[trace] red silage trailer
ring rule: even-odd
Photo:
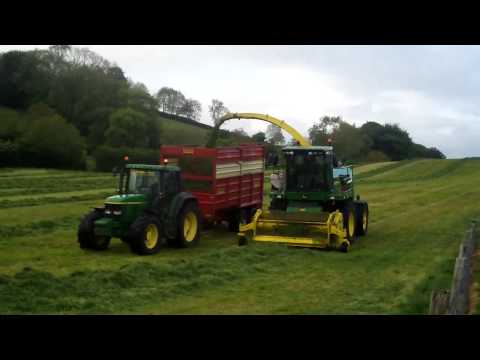
[[[224,147],[212,148],[185,146],[162,146],[160,150],[160,160],[162,164],[166,163],[180,167],[182,182],[184,190],[190,192],[198,199],[203,219],[207,223],[219,222],[224,220],[228,222],[230,230],[237,231],[239,220],[248,221],[257,209],[262,207],[264,179],[264,147],[260,145],[249,144],[232,147]]]

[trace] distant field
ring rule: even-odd
[[[207,138],[208,133],[209,135],[209,130],[207,129],[197,127],[170,119],[163,118],[161,119],[162,133],[162,140],[163,144],[170,145],[181,144],[198,145],[202,145],[206,144]]]
[[[114,238],[111,247],[107,252],[84,251],[79,248],[76,239],[76,229],[82,215],[101,203],[106,195],[114,192],[116,179],[109,174],[41,169],[0,169],[0,313],[79,313],[286,314],[406,314],[427,312],[431,289],[449,288],[458,246],[471,219],[480,217],[480,193],[477,186],[480,181],[480,160],[423,160],[369,165],[353,170],[358,175],[357,192],[370,203],[371,222],[368,236],[355,243],[348,254],[304,249],[292,249],[278,245],[254,245],[238,248],[235,235],[221,228],[204,232],[200,246],[195,249],[163,249],[155,256],[142,257],[131,254],[127,246]]]
[[[369,165],[355,166],[354,169],[354,174],[359,174],[382,168],[383,167],[389,165],[394,164],[394,162],[378,162],[380,163],[367,164]]]

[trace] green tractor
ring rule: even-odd
[[[258,242],[266,242],[283,243],[293,246],[325,248],[334,248],[346,252],[357,236],[364,236],[367,232],[369,211],[367,202],[360,200],[359,195],[355,201],[353,174],[352,168],[348,166],[338,166],[332,146],[291,146],[283,149],[286,166],[285,171],[272,175],[271,182],[272,188],[270,194],[271,202],[268,210],[258,210],[251,222],[240,227],[239,238],[240,245],[246,244],[250,238]]]
[[[108,248],[112,237],[119,238],[130,246],[132,252],[142,255],[154,254],[160,250],[164,239],[169,246],[188,248],[194,246],[199,242],[201,219],[198,201],[193,195],[181,190],[180,170],[177,166],[128,164],[120,171],[118,195],[111,196],[106,199],[104,207],[96,208],[85,216],[78,229],[78,241],[82,249],[104,250]]]

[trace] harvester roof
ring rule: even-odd
[[[311,146],[307,147],[297,146],[288,146],[281,149],[284,151],[294,151],[292,150],[299,151],[312,151],[310,150],[319,151],[323,151],[325,152],[329,151],[333,151],[333,146]]]

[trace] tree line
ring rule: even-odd
[[[158,148],[162,142],[161,112],[199,120],[202,113],[202,103],[170,87],[163,87],[151,95],[145,85],[127,78],[122,69],[89,49],[63,45],[55,45],[45,50],[21,51],[11,51],[0,54],[0,166],[10,165],[37,166],[84,169],[88,154],[96,160],[98,170],[111,170],[112,163],[127,153],[132,161],[158,162]],[[369,122],[358,128],[344,121],[339,117],[323,117],[309,129],[309,138],[313,145],[325,145],[328,138],[332,139],[340,156],[351,161],[365,161],[398,160],[416,157],[444,158],[443,154],[437,149],[413,143],[408,133],[395,125]],[[221,146],[249,142],[255,142],[265,144],[268,152],[277,151],[285,142],[281,129],[270,124],[266,131],[249,136],[243,129],[220,132],[217,144]],[[229,110],[221,100],[213,99],[207,109],[214,123]]]
[[[181,91],[168,87],[162,87],[152,96],[145,85],[127,78],[121,68],[87,48],[80,48],[67,45],[55,45],[46,50],[12,51],[0,54],[0,165],[45,166],[67,168],[85,168],[87,154],[93,155],[103,171],[111,165],[104,159],[122,157],[121,151],[139,155],[132,158],[139,161],[158,160],[158,150],[162,140],[162,131],[159,111],[199,120],[202,112],[202,107],[199,101],[185,96]],[[214,99],[208,109],[213,119],[229,111],[221,101]],[[224,132],[224,142],[236,141],[238,136]]]
[[[445,155],[435,147],[428,148],[423,145],[414,143],[406,130],[402,129],[396,124],[388,124],[383,125],[372,121],[367,122],[360,127],[350,124],[338,116],[323,116],[308,129],[308,139],[312,145],[328,145],[330,140],[335,150],[337,157],[345,163],[396,161],[408,159],[423,158],[444,159]],[[287,144],[281,129],[272,124],[267,127],[266,132],[259,132],[251,136],[256,142],[269,144],[269,151],[279,153],[279,148]],[[296,143],[292,138],[291,146]]]

